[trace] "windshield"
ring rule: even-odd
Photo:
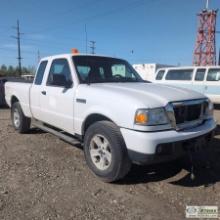
[[[129,63],[125,61],[120,59],[103,57],[93,56],[73,56],[73,61],[75,65],[77,73],[79,77],[81,83],[95,83],[116,82],[144,82],[138,74]]]

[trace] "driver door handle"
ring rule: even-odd
[[[40,92],[44,95],[46,95],[46,91],[42,91]]]

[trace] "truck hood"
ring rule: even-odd
[[[102,83],[98,84],[93,84],[89,85],[89,87],[99,91],[100,94],[109,96],[106,93],[115,93],[115,98],[119,101],[121,95],[121,98],[131,99],[133,104],[138,104],[133,102],[134,101],[141,103],[145,107],[151,108],[164,106],[169,102],[189,100],[199,99],[206,98],[203,94],[190,90],[172,86],[168,85],[164,85],[153,83]]]

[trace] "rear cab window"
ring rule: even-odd
[[[48,61],[42,61],[40,64],[38,69],[36,75],[34,83],[36,85],[41,85],[44,75],[45,71]]]
[[[192,79],[193,73],[193,69],[172,69],[168,70],[168,71],[166,75],[166,78],[164,79],[169,80],[174,80],[187,81],[191,81]]]
[[[159,70],[156,77],[156,80],[162,80],[165,73],[165,70]]]

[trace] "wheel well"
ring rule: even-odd
[[[11,106],[16,102],[18,102],[19,101],[16,96],[12,96],[11,101]]]
[[[106,120],[104,121],[109,121],[113,122],[112,120],[105,116],[100,114],[93,114],[89,116],[88,116],[85,121],[83,125],[82,132],[83,136],[84,135],[89,126],[96,122]]]

